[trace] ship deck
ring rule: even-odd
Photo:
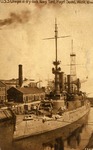
[[[84,116],[89,112],[89,108],[87,109],[86,110],[84,106],[83,108],[79,108],[76,110],[64,113],[64,116],[60,118],[56,119],[51,118],[48,120],[44,122],[43,122],[42,118],[37,116],[32,120],[23,121],[23,117],[25,116],[21,115],[23,116],[17,116],[16,127],[16,131],[15,129],[13,140],[16,141],[14,140],[19,140],[25,138],[35,135],[41,134],[44,133],[55,130],[60,128],[67,127],[67,126],[72,124],[77,121]],[[73,129],[78,127],[81,125],[77,123],[76,124],[74,128]]]

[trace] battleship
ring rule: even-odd
[[[16,128],[14,132],[13,139],[13,141],[17,141],[33,136],[50,132],[53,134],[56,131],[60,129],[61,129],[63,139],[68,137],[71,133],[79,127],[81,126],[81,122],[83,119],[83,118],[87,116],[90,110],[90,104],[85,93],[85,92],[80,91],[81,83],[80,84],[80,79],[76,77],[75,70],[75,64],[74,59],[76,55],[72,52],[70,55],[72,60],[70,67],[71,65],[71,71],[69,76],[68,74],[66,79],[63,78],[63,73],[61,72],[61,68],[59,67],[60,63],[58,60],[57,54],[58,52],[57,48],[58,32],[57,22],[55,20],[55,35],[53,39],[55,40],[55,51],[56,49],[55,61],[53,61],[54,68],[52,68],[52,73],[53,73],[55,77],[54,80],[54,89],[47,94],[45,100],[42,100],[38,106],[37,105],[35,113],[27,114],[24,116],[23,121],[18,124],[16,122]],[[67,134],[65,133],[66,129],[68,131]],[[46,39],[50,39],[52,38],[48,38]]]

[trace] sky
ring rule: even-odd
[[[70,54],[72,50],[71,42],[73,38],[73,50],[76,54],[76,69],[77,77],[81,78],[82,86],[82,90],[86,91],[89,96],[93,96],[93,38],[93,4],[65,4],[61,5],[57,4],[25,4],[19,4],[7,3],[9,4],[0,3],[0,65],[0,79],[5,79],[18,78],[18,65],[21,64],[23,65],[23,77],[39,80],[39,79],[43,81],[43,83],[48,79],[54,78],[51,71],[53,66],[52,63],[55,58],[55,40],[44,40],[44,38],[54,37],[55,18],[57,19],[58,29],[58,36],[64,36],[71,35],[67,38],[63,38],[58,39],[58,58],[61,62],[61,70],[67,74],[71,73],[70,72],[70,67],[67,65],[70,64]],[[86,77],[88,77],[85,83]]]

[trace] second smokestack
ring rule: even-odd
[[[19,86],[21,87],[23,82],[23,78],[22,71],[22,66],[23,65],[19,64]]]

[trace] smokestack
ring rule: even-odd
[[[64,89],[64,83],[63,78],[64,72],[60,72],[59,76],[60,82],[60,87],[61,93]]]
[[[68,89],[68,93],[72,92],[71,91],[71,76],[69,75],[67,75],[67,81]]]
[[[22,69],[22,65],[20,63],[19,68],[19,86],[21,87],[23,82]]]

